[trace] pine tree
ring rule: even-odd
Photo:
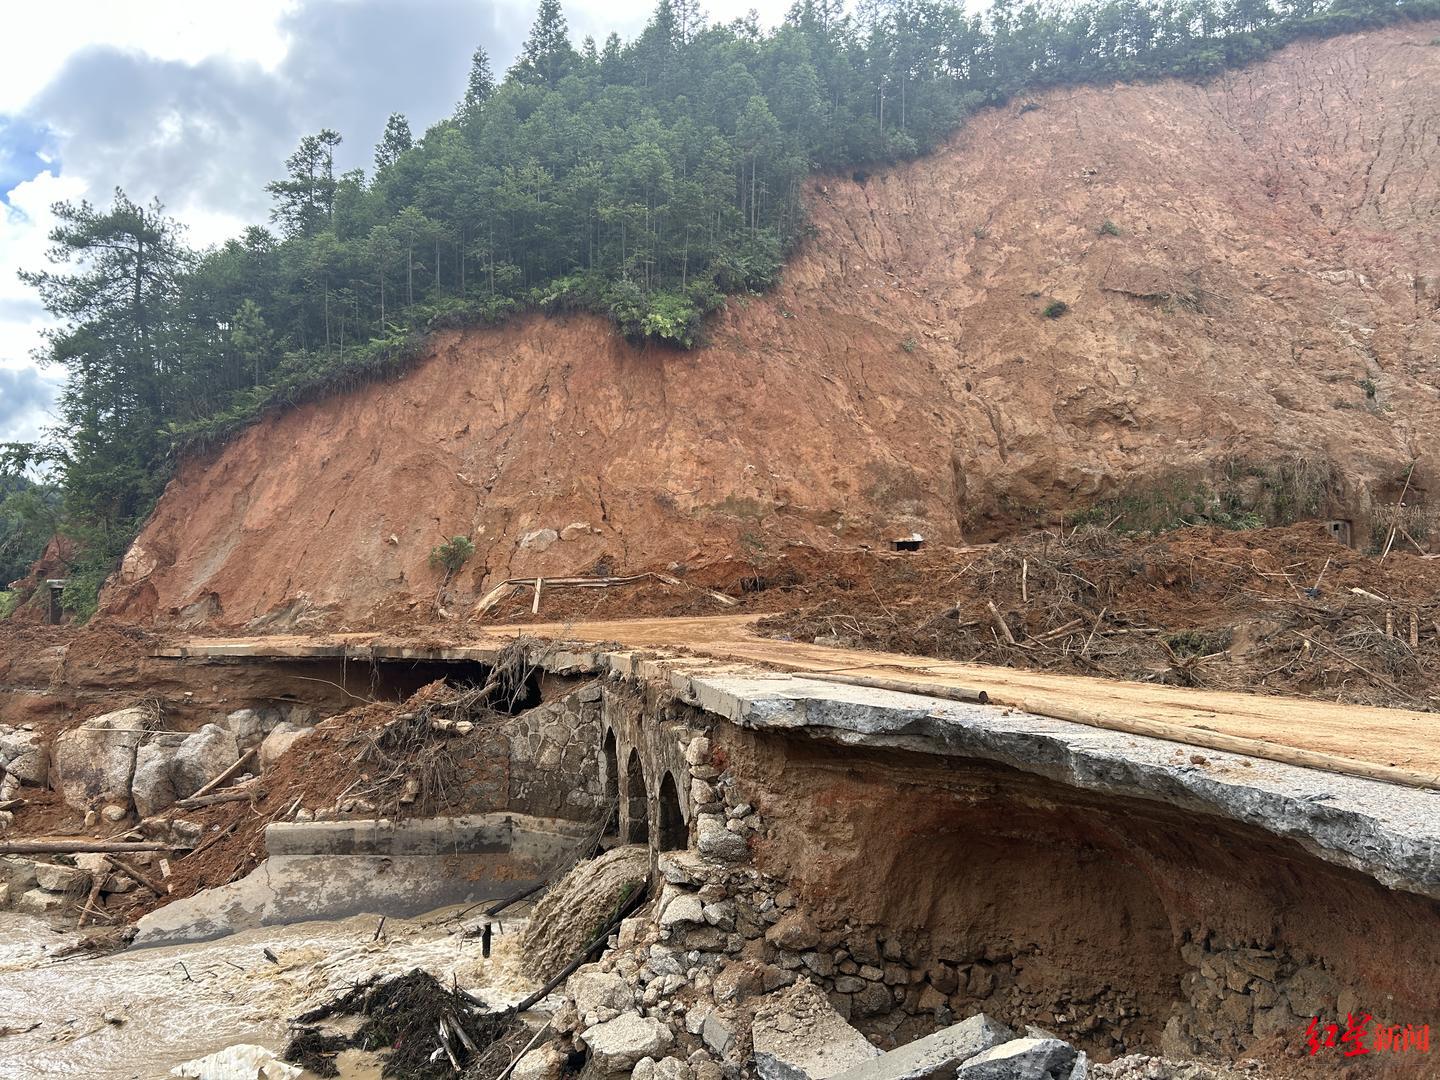
[[[327,128],[315,135],[304,136],[297,150],[286,160],[287,178],[266,184],[266,190],[277,200],[270,216],[288,236],[310,236],[329,223],[337,182],[334,175],[334,149],[342,141],[339,133]]]
[[[472,57],[471,69],[468,77],[466,90],[462,102],[462,109],[473,109],[490,99],[496,91],[496,85],[488,55],[483,47],[477,47]]]
[[[578,58],[569,40],[567,22],[558,0],[541,0],[535,20],[512,73],[521,82],[530,85],[539,84],[554,87],[573,68]]]
[[[402,113],[392,113],[388,120],[381,141],[377,144],[374,155],[375,170],[377,175],[395,163],[405,151],[411,149],[413,141],[408,121]]]

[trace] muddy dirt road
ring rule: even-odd
[[[418,649],[490,650],[521,634],[556,641],[617,644],[623,647],[747,662],[783,671],[819,675],[834,674],[900,678],[926,687],[983,689],[994,703],[1063,717],[1068,710],[1173,724],[1202,738],[1211,732],[1303,751],[1318,752],[1433,776],[1440,788],[1440,745],[1435,738],[1440,717],[1419,711],[1324,703],[1316,700],[1198,690],[942,661],[916,656],[839,648],[761,637],[752,630],[761,614],[691,618],[666,618],[497,626],[462,642],[441,643],[431,636]],[[236,656],[364,655],[367,648],[403,648],[406,643],[386,635],[351,634],[190,640],[164,648],[161,655]]]

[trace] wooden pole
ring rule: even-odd
[[[1008,644],[1014,645],[1016,642],[1010,629],[993,602],[987,600],[987,608],[994,624]]]
[[[92,853],[165,852],[181,849],[184,845],[153,842],[112,842],[96,841],[52,840],[48,841],[16,841],[0,842],[0,855],[13,854],[83,854]]]
[[[132,865],[112,855],[105,855],[104,858],[107,863],[123,874],[154,893],[158,896],[164,896],[168,894],[168,889],[159,882],[145,874]]]
[[[257,754],[257,748],[252,748],[244,753],[238,760],[192,794],[189,798],[194,799],[203,797],[211,792],[220,785],[239,773]]]

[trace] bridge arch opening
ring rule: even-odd
[[[668,770],[664,776],[659,789],[658,807],[659,851],[681,850],[688,846],[688,829],[683,814],[676,783],[672,774]]]
[[[620,834],[620,796],[617,742],[615,732],[611,729],[606,732],[603,744],[603,758],[606,824],[602,836],[608,838],[618,838]]]
[[[628,759],[626,773],[626,806],[625,823],[626,829],[625,842],[633,844],[647,844],[649,840],[648,797],[643,768],[638,750],[632,748]]]

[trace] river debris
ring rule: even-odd
[[[301,1014],[294,1022],[300,1026],[283,1053],[284,1060],[303,1065],[320,1077],[339,1076],[334,1059],[340,1051],[352,1047],[368,1051],[389,1050],[382,1075],[400,1080],[436,1080],[452,1076],[481,1059],[492,1046],[523,1026],[511,1012],[487,1013],[483,1002],[455,986],[447,989],[430,973],[416,968],[404,975],[388,979],[377,977],[367,980],[331,1001]],[[365,1020],[352,1036],[326,1034],[316,1024],[333,1016],[363,1016]]]

